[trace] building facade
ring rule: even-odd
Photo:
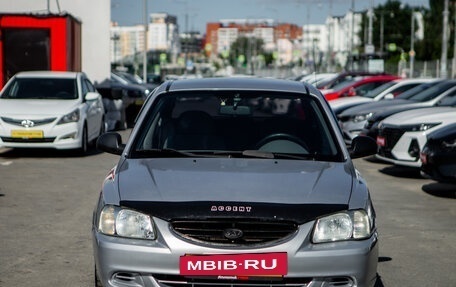
[[[85,72],[93,81],[102,81],[110,76],[110,55],[106,52],[110,50],[110,28],[111,4],[109,0],[91,1],[92,0],[63,1],[59,4],[55,1],[47,1],[25,0],[8,0],[6,1],[0,1],[0,10],[3,13],[29,13],[33,15],[42,15],[51,14],[60,15],[64,13],[70,14],[81,22],[81,70]]]
[[[176,62],[178,56],[181,51],[177,21],[177,17],[164,13],[153,13],[149,15],[149,21],[147,25],[147,46],[145,41],[144,25],[126,26],[118,26],[117,23],[111,23],[110,38],[111,63],[122,64],[123,61],[135,61],[135,58],[140,56],[146,50],[148,51],[170,53],[170,58],[166,61]]]
[[[265,51],[275,54],[277,59],[280,64],[287,64],[293,60],[294,51],[299,48],[297,44],[301,41],[302,35],[302,28],[296,25],[288,23],[278,23],[271,19],[224,19],[219,22],[208,23],[206,27],[206,42],[205,47],[206,55],[210,58],[217,58],[219,55],[229,53],[231,46],[239,37],[256,38],[263,41]]]

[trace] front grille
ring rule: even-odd
[[[169,275],[152,275],[160,285],[164,287],[182,287],[186,286],[195,287],[221,286],[244,287],[265,287],[296,286],[305,287],[312,282],[312,278],[285,278],[279,277],[271,278],[263,277],[265,278],[258,277],[253,279],[251,278],[245,280],[231,279],[217,279],[217,277],[189,277]]]
[[[405,132],[405,130],[394,128],[384,128],[380,132],[383,137],[385,137],[386,141],[385,144],[385,148],[387,148],[391,150],[396,144]]]
[[[55,138],[56,137],[44,138],[27,138],[29,139],[23,138],[17,138],[5,137],[1,137],[1,138],[3,142],[16,143],[50,143],[54,142]]]
[[[213,244],[218,245],[247,246],[271,243],[285,239],[294,234],[298,228],[297,224],[287,221],[267,221],[247,219],[219,219],[191,220],[186,219],[178,220],[171,220],[171,228],[180,236],[185,239],[196,242]],[[229,239],[225,237],[224,232],[229,229],[236,229],[242,231],[242,236],[236,239]]]
[[[52,117],[54,118],[37,119],[29,120],[34,123],[33,124],[34,128],[35,126],[44,125],[50,123],[56,120],[56,117]],[[5,117],[1,117],[2,121],[6,123],[19,126],[23,126],[22,122],[23,123],[25,119],[16,119]]]
[[[395,158],[393,154],[392,155],[392,150],[396,144],[405,132],[406,131],[402,129],[387,127],[385,127],[380,130],[379,131],[379,135],[384,137],[385,139],[385,145],[380,147],[378,153],[382,156],[386,157],[387,158]]]

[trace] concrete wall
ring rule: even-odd
[[[110,0],[9,0],[0,0],[0,13],[47,13],[48,9],[52,14],[59,14],[59,10],[70,14],[81,21],[82,32],[82,70],[88,75],[91,80],[100,82],[109,77],[110,71],[110,23],[111,11]]]

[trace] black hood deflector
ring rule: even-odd
[[[229,218],[247,218],[263,220],[283,221],[292,221],[301,224],[311,221],[322,216],[342,211],[348,210],[348,205],[344,204],[290,204],[247,202],[157,202],[132,201],[120,201],[122,207],[129,208],[168,221],[185,218],[190,219]]]

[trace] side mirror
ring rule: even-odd
[[[356,136],[352,141],[352,142],[350,150],[350,154],[351,158],[356,159],[354,158],[359,158],[376,154],[378,149],[376,141],[370,137],[366,136]]]
[[[109,153],[119,155],[121,155],[126,145],[122,144],[122,140],[121,135],[115,132],[108,132],[99,136],[96,143],[96,148],[99,150]]]
[[[84,99],[87,101],[92,101],[96,100],[101,96],[96,92],[89,92],[85,95]]]
[[[385,95],[384,98],[385,99],[394,99],[394,95],[391,93],[389,93]]]

